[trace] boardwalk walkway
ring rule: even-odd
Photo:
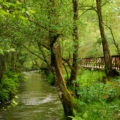
[[[104,57],[95,57],[97,58],[92,57],[90,58],[85,58],[81,59],[80,66],[85,68],[98,69],[104,69],[105,68]],[[120,70],[120,55],[115,55],[113,56],[112,57],[112,63],[113,69],[118,70]]]

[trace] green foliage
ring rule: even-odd
[[[84,88],[78,90],[78,94],[80,95],[81,101],[83,101],[87,103],[93,103],[93,101],[96,102],[100,102],[104,100],[107,101],[111,101],[120,95],[119,93],[118,95],[118,87],[114,87],[112,86],[114,85],[110,84],[96,83],[88,87],[84,87]]]
[[[69,77],[67,74],[64,74],[64,78],[66,81],[70,78]]]
[[[50,64],[50,50],[46,49],[45,45],[49,47],[50,42],[49,35],[49,30],[56,32],[61,34],[59,41],[61,45],[62,52],[63,58],[70,59],[72,58],[73,48],[73,10],[72,1],[66,0],[53,0],[56,2],[56,6],[52,7],[51,1],[47,0],[32,0],[23,2],[19,0],[0,0],[0,54],[4,54],[5,49],[7,53],[11,52],[10,50],[14,48],[15,56],[16,60],[14,64],[15,70],[20,71],[24,69],[31,69],[35,64],[35,69],[43,65],[47,65],[44,60],[46,58]],[[82,111],[80,115],[76,114],[75,120],[81,120],[86,119],[90,120],[105,119],[105,114],[107,118],[112,117],[107,113],[112,111],[108,107],[107,103],[112,101],[118,98],[120,88],[112,84],[103,84],[103,76],[105,76],[104,72],[90,71],[82,69],[79,74],[77,80],[78,85],[80,86],[77,91],[80,96],[80,102],[78,99],[77,103]],[[95,56],[103,56],[100,35],[98,25],[97,13],[93,11],[96,6],[95,0],[79,0],[79,19],[77,22],[79,29],[79,58]],[[117,23],[120,23],[120,8],[118,0],[102,0],[103,8],[103,19],[104,25],[112,26],[113,32],[116,40],[119,44],[120,33],[119,35],[120,25]],[[0,100],[1,102],[9,100],[10,96],[14,95],[17,91],[17,87],[19,86],[19,81],[24,79],[23,75],[17,75],[11,72],[7,72],[4,76],[0,85]],[[108,41],[110,47],[110,51],[112,54],[116,54],[116,49],[112,41],[112,37],[110,32],[107,27],[105,30]],[[50,73],[48,76],[48,81],[50,84],[54,84],[54,76]],[[9,56],[8,61],[7,68],[11,67],[12,60]],[[119,79],[115,80],[119,83]],[[38,46],[38,43],[43,44]],[[67,80],[66,76],[63,77]],[[55,15],[53,11],[56,11]]]
[[[19,82],[21,83],[26,81],[26,77],[24,73],[19,73],[18,76]]]
[[[23,8],[23,4],[17,0],[17,1],[12,2],[8,2],[6,1],[0,0],[0,16],[5,18],[6,17],[11,17],[15,18],[17,16],[15,15],[22,17],[23,18],[23,16],[21,16],[22,14],[26,12],[25,8]]]
[[[22,78],[24,77],[20,77],[24,75],[20,75],[9,71],[7,71],[1,81],[0,88],[0,102],[3,103],[13,98],[13,97],[17,92],[17,91],[19,84],[21,78],[24,79]]]
[[[120,106],[120,101],[116,100],[110,103],[107,103],[103,101],[98,103],[84,105],[84,108],[82,105],[82,110],[84,111],[80,111],[82,112],[76,114],[76,117],[73,118],[73,120],[80,120],[78,119],[83,120],[115,120],[120,119],[119,113],[120,115],[120,108],[119,110]],[[79,107],[81,107],[80,105]]]
[[[55,83],[54,79],[54,75],[51,73],[49,73],[48,78],[48,83],[52,85],[54,85],[54,81]]]
[[[101,81],[102,83],[103,79],[103,76],[105,76],[105,74],[106,73],[92,70],[91,71],[89,70],[84,70],[82,67],[79,71],[79,75],[77,77],[77,83],[80,84],[81,87],[89,86],[97,81]]]
[[[105,84],[102,81],[102,77],[103,79],[104,73],[102,72],[92,71],[84,70],[86,71],[82,71],[79,77],[77,78],[79,78],[78,82],[80,87],[78,89],[79,99],[76,100],[76,102],[78,106],[78,114],[77,112],[74,118],[73,116],[73,120],[115,120],[120,119],[120,115],[119,117],[120,111],[120,103],[119,99],[120,95],[120,82],[119,84],[120,77],[115,78],[111,80]],[[88,82],[89,81],[91,82]]]

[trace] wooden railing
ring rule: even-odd
[[[98,69],[104,69],[105,68],[104,57],[95,57],[97,58],[92,57],[90,58],[85,58],[81,59],[80,66],[87,68],[92,68],[95,69],[93,68]],[[116,55],[112,56],[112,63],[113,69],[120,70],[120,55]]]

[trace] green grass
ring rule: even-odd
[[[80,68],[79,73],[77,77],[77,81],[79,85],[80,83],[80,86],[84,86],[82,87],[87,86],[88,86],[96,82],[102,82],[103,80],[103,76],[104,78],[105,74],[102,70],[101,72],[99,71],[93,71],[81,69]]]
[[[103,78],[105,75],[105,73],[101,71],[95,71],[85,70],[83,69],[79,71],[79,76],[78,74],[77,82],[79,85],[77,91],[79,95],[79,99],[76,100],[76,102],[78,106],[78,110],[75,116],[74,118],[73,116],[73,120],[120,120],[120,77],[113,78],[108,82],[105,85],[103,82]]]

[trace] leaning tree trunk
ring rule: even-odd
[[[51,53],[52,52],[54,60],[54,68],[53,68],[55,79],[56,86],[60,100],[61,100],[64,110],[65,115],[68,119],[68,116],[72,116],[74,115],[73,112],[73,108],[75,108],[75,104],[74,104],[72,95],[71,94],[68,90],[66,86],[66,83],[64,79],[63,72],[62,56],[60,46],[58,42],[56,41],[57,42],[53,43],[52,49]],[[54,39],[57,39],[57,37],[54,37]],[[70,117],[69,119],[71,119]]]
[[[78,23],[77,25],[78,17],[78,0],[72,0],[73,6],[73,14],[74,12],[73,21],[73,45],[74,43],[73,50],[74,48],[73,53],[73,60],[71,74],[70,81],[70,85],[72,85],[73,80],[76,80],[77,78],[77,72],[78,66],[77,62],[78,54],[79,41],[77,40],[79,39],[78,35],[79,37],[78,32]]]
[[[57,25],[57,19],[58,15],[57,17],[56,6],[56,1],[54,0],[50,0],[51,3],[49,7],[50,11],[48,12],[50,13],[49,20],[50,20],[49,27],[49,36],[50,42],[51,58],[51,65],[53,73],[55,78],[55,82],[59,97],[62,103],[64,110],[65,116],[71,120],[72,119],[67,116],[73,116],[73,107],[75,107],[73,100],[73,98],[71,94],[68,90],[66,86],[66,83],[64,79],[63,70],[62,57],[61,50],[60,46],[58,42],[58,39],[60,35],[58,34],[57,33],[57,29],[52,27],[52,25]],[[56,19],[51,19],[51,17],[55,18]]]
[[[105,71],[107,75],[107,76],[111,76],[112,74],[112,58],[111,57],[109,48],[105,33],[103,24],[102,11],[101,4],[101,0],[96,0],[97,12],[98,17],[99,21],[99,25],[101,36],[103,49],[105,64]]]
[[[112,27],[107,26],[109,29],[111,33],[113,40],[113,42],[117,50],[118,55],[120,55],[120,50],[119,45],[116,41],[113,33]]]

